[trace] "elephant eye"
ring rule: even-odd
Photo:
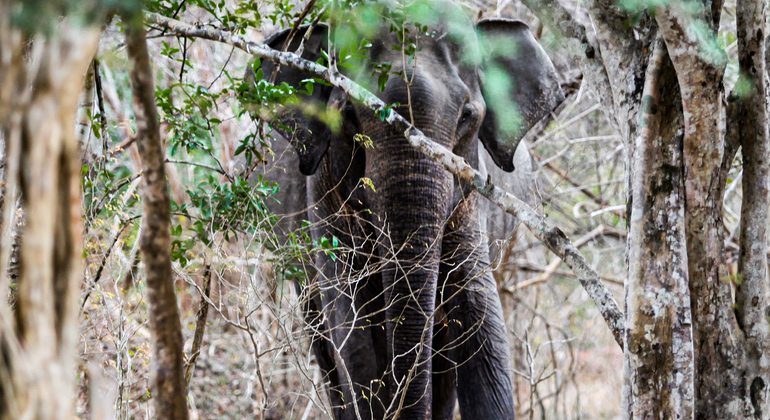
[[[461,138],[465,136],[473,125],[475,118],[475,108],[468,103],[466,103],[463,107],[462,111],[458,120],[458,124],[456,134],[457,138]]]
[[[462,114],[461,117],[460,122],[463,123],[467,122],[471,117],[472,112],[470,110],[466,109],[464,109]]]

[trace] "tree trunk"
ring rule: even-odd
[[[724,52],[715,43],[723,2],[667,2],[655,7],[653,18],[648,9],[625,9],[608,0],[593,0],[587,4],[598,45],[592,45],[577,23],[558,20],[558,29],[581,42],[585,56],[579,56],[586,70],[603,63],[603,69],[585,74],[605,104],[612,103],[607,111],[626,142],[628,155],[629,231],[627,246],[629,273],[626,289],[626,326],[624,408],[626,418],[768,418],[768,347],[766,241],[768,194],[768,159],[764,48],[765,1],[737,1],[737,33],[741,75],[726,115],[727,135],[724,130],[723,87]],[[739,274],[731,279],[726,276],[723,259],[722,205],[726,175],[738,144],[744,148],[744,177]],[[546,7],[534,3],[533,10],[540,15],[560,12],[554,1],[545,0]],[[659,34],[666,44],[650,43]],[[731,280],[735,285],[735,301],[731,295]]]
[[[0,414],[3,418],[68,419],[73,417],[73,408],[77,330],[77,299],[82,278],[82,238],[80,172],[78,144],[73,127],[79,93],[88,64],[95,51],[99,36],[98,28],[78,27],[65,17],[48,36],[36,38],[26,58],[22,56],[23,35],[9,24],[11,2],[1,2],[0,7],[0,45],[4,52],[0,75],[3,94],[0,98],[0,118],[7,148],[6,194],[0,271],[2,275],[0,304],[1,358],[0,369]],[[21,246],[17,300],[12,312],[7,303],[5,273],[9,251],[9,230],[13,217],[17,188],[26,199],[26,215],[25,238]]]
[[[626,299],[626,334],[624,353],[624,372],[626,377],[623,406],[629,418],[664,418],[673,414],[680,418],[691,418],[693,389],[692,339],[684,218],[684,176],[681,165],[682,153],[682,136],[677,134],[682,124],[681,101],[673,68],[663,41],[659,37],[653,45],[653,54],[649,63],[642,97],[642,107],[633,158],[632,200],[628,244],[628,277],[625,289]]]
[[[135,119],[137,128],[136,143],[142,163],[142,234],[139,239],[147,286],[150,324],[152,333],[153,362],[151,386],[155,409],[155,416],[160,419],[187,419],[186,386],[184,378],[183,343],[180,317],[175,295],[171,262],[170,211],[170,193],[165,171],[165,154],[161,144],[158,115],[155,103],[153,77],[141,13],[124,17],[127,51],[133,67],[130,72]]]
[[[742,148],[744,174],[738,270],[740,278],[736,279],[735,304],[738,325],[742,334],[745,357],[740,370],[742,389],[738,392],[742,397],[746,411],[752,413],[754,418],[769,419],[768,394],[770,383],[770,362],[766,361],[770,350],[770,328],[766,312],[770,307],[768,301],[767,256],[767,233],[769,197],[768,182],[770,175],[770,147],[768,139],[765,39],[763,35],[766,21],[766,1],[753,1],[739,0],[736,5],[740,78],[738,84],[745,92],[737,92],[736,105],[738,111],[728,123],[737,128],[739,141]]]
[[[721,6],[719,1],[686,10],[676,1],[656,8],[654,20],[642,11],[636,11],[639,22],[630,38],[623,11],[603,1],[595,0],[590,6],[614,98],[614,115],[628,147],[630,208],[627,249],[629,273],[626,289],[626,327],[624,409],[626,418],[767,418],[767,363],[761,360],[767,353],[766,289],[767,159],[764,75],[764,2],[738,2],[738,31],[741,79],[737,86],[748,93],[733,98],[727,117],[728,133],[744,146],[744,174],[752,179],[745,181],[739,277],[728,280],[723,260],[722,205],[725,181],[736,146],[725,140],[722,80],[725,58],[715,41]],[[666,54],[661,55],[661,41],[651,45],[643,41],[657,34],[665,41]],[[737,291],[733,302],[730,280],[734,281]],[[641,52],[656,51],[649,60]]]

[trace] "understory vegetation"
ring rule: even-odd
[[[247,176],[260,162],[278,159],[271,150],[270,130],[245,109],[241,76],[251,59],[241,51],[208,41],[179,39],[157,30],[147,33],[157,79],[156,95],[168,160],[167,170],[173,199],[172,220],[174,270],[188,360],[192,357],[197,312],[202,304],[210,307],[201,344],[194,349],[197,360],[190,380],[189,399],[192,418],[242,418],[245,414],[267,419],[330,419],[328,403],[302,320],[301,301],[294,283],[307,281],[299,261],[311,252],[343,252],[333,238],[312,244],[307,228],[289,232],[289,245],[276,246],[285,226],[267,208],[279,186],[266,176]],[[152,418],[148,379],[150,337],[136,239],[140,228],[137,155],[125,143],[132,139],[130,91],[120,29],[114,21],[103,34],[98,56],[104,108],[95,103],[89,113],[84,172],[85,210],[87,221],[86,301],[81,320],[79,413],[86,416],[93,376],[101,376],[103,403],[116,411],[118,418]],[[517,406],[521,418],[615,418],[619,412],[622,356],[598,312],[575,278],[520,225],[503,246],[495,272],[511,338]],[[556,61],[569,96],[548,127],[532,136],[531,151],[537,164],[539,210],[557,221],[604,277],[619,301],[622,295],[624,234],[624,157],[620,137],[613,134],[592,93],[579,79],[556,39],[520,4],[467,4],[468,9],[484,15],[522,19],[541,31],[541,41]],[[276,30],[293,25],[305,4],[226,4],[222,6],[185,4],[179,20],[238,27],[256,41]],[[279,87],[263,95],[286,95]],[[170,14],[176,5],[160,4]],[[305,19],[311,21],[316,8]]]
[[[171,201],[171,252],[173,275],[183,334],[188,408],[192,419],[331,419],[331,410],[303,311],[314,270],[309,269],[316,252],[334,257],[358,250],[347,249],[335,236],[312,240],[310,222],[294,223],[296,214],[280,213],[280,195],[292,187],[281,182],[289,168],[270,166],[288,151],[270,123],[271,111],[310,92],[324,81],[308,79],[303,91],[262,80],[244,81],[247,66],[260,71],[260,60],[228,44],[178,36],[152,24],[145,25]],[[123,19],[118,14],[106,19],[78,101],[76,133],[81,165],[84,279],[79,292],[76,394],[76,415],[84,419],[156,419],[150,380],[153,364],[145,266],[139,251],[143,223],[140,193],[143,163],[136,146],[137,118],[134,113]],[[510,341],[517,415],[522,419],[614,419],[622,417],[623,355],[595,304],[567,266],[521,224],[510,233],[508,241],[496,244],[493,265]],[[537,211],[569,237],[623,308],[627,264],[629,167],[632,163],[623,138],[613,126],[600,98],[573,59],[574,47],[518,1],[467,0],[461,5],[474,18],[503,17],[525,21],[554,63],[566,98],[547,119],[524,137],[535,165]],[[205,28],[214,27],[260,43],[276,31],[319,21],[361,27],[380,16],[366,14],[365,1],[223,0],[145,0],[144,10]],[[727,170],[724,200],[725,266],[737,284],[738,238],[742,196],[743,159],[740,152]],[[24,195],[5,190],[3,208],[11,217],[8,266],[11,308],[19,287],[19,254],[29,216]],[[734,1],[725,1],[716,41],[726,54],[725,89],[730,91],[739,79]],[[337,45],[338,67],[357,68],[371,44]],[[31,21],[34,7],[54,16],[58,13],[35,1],[16,8],[22,22]],[[580,1],[561,1],[581,23],[591,25]],[[624,11],[638,10],[634,1],[622,1]],[[381,63],[375,70],[386,77],[391,67]],[[360,188],[379,188],[369,179],[362,179]],[[628,25],[633,26],[636,15],[630,11]]]

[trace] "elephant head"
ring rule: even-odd
[[[348,175],[369,177],[377,189],[368,189],[356,200],[372,212],[371,223],[386,236],[371,247],[384,266],[381,274],[386,330],[387,351],[390,398],[398,400],[398,418],[435,418],[450,415],[454,404],[451,391],[436,390],[437,376],[432,374],[435,310],[446,298],[443,283],[457,285],[452,294],[461,303],[441,309],[450,318],[456,316],[461,329],[477,324],[475,339],[467,339],[467,331],[454,332],[468,342],[447,353],[461,376],[463,368],[467,377],[451,379],[456,384],[463,418],[514,418],[507,338],[494,282],[485,270],[488,265],[488,247],[482,236],[478,197],[434,161],[411,147],[403,133],[384,122],[374,111],[348,100],[339,89],[318,85],[311,96],[298,105],[287,106],[281,117],[284,137],[291,138],[300,159],[300,172],[311,176],[323,161],[331,168],[349,165],[337,156],[357,156],[359,167],[343,171]],[[372,89],[385,102],[389,104],[432,139],[463,157],[473,166],[479,168],[479,139],[500,169],[513,172],[513,155],[522,136],[564,99],[552,63],[523,22],[501,19],[484,19],[474,26],[465,18],[456,18],[446,3],[435,3],[431,21],[410,33],[422,33],[410,58],[403,52],[403,36],[383,27],[373,39],[369,51],[370,63],[389,63],[391,72],[381,91]],[[315,61],[326,47],[329,29],[320,24],[306,42],[303,57]],[[313,113],[302,113],[308,102],[341,111],[342,127],[328,127]],[[336,145],[352,143],[356,132],[369,137],[374,145],[354,153],[348,145],[341,154]],[[295,83],[311,77],[283,67],[275,79],[279,82]],[[289,30],[276,34],[267,41],[272,48],[283,48]],[[296,51],[307,28],[303,27],[288,48]],[[266,62],[262,67],[266,78],[271,78],[276,68]],[[319,180],[320,185],[337,186],[337,180]],[[484,307],[479,313],[464,305]],[[371,66],[363,71],[366,77],[373,73]]]

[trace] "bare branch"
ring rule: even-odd
[[[108,156],[111,156],[119,153],[126,150],[127,149],[136,141],[136,136],[131,136],[119,144],[108,151]]]
[[[567,277],[574,277],[574,273],[566,270],[557,269],[549,270],[550,267],[544,267],[533,264],[527,261],[515,261],[512,266],[522,270],[543,273],[551,273],[551,275],[555,275]],[[515,290],[519,290],[548,281],[548,279],[544,276],[538,276],[538,277],[520,282],[513,287],[501,287],[501,290],[507,293],[515,293]],[[611,284],[622,287],[624,286],[624,280],[615,278],[610,276],[601,275],[600,278],[604,281]]]
[[[564,276],[568,276],[573,275],[566,271],[558,269],[560,259],[555,259],[546,267],[540,267],[526,262],[518,261],[513,263],[517,268],[544,273],[541,276],[521,282],[516,284],[515,289],[523,289],[527,287],[547,281],[554,274]],[[607,235],[625,236],[625,233],[614,229],[605,225],[600,225],[574,242],[574,246],[579,249],[594,239],[600,236]],[[606,276],[600,276],[601,279],[610,283],[622,286],[624,285],[624,281]],[[504,288],[505,292],[513,293],[514,289]]]
[[[219,168],[206,164],[196,162],[180,160],[170,159],[166,158],[165,161],[167,163],[172,163],[188,165],[200,167],[211,170],[218,173],[222,175],[228,175],[226,172]]]
[[[588,186],[582,185],[576,180],[571,177],[567,172],[556,166],[553,162],[549,161],[543,165],[558,175],[560,179],[563,179],[577,188],[585,195],[597,204],[601,206],[606,206],[610,205],[606,201],[594,194]],[[624,216],[624,210],[608,210],[620,217]],[[532,151],[530,152],[536,159],[541,160],[541,157],[536,152]]]
[[[197,317],[196,324],[190,356],[189,360],[186,367],[185,377],[185,381],[188,386],[194,372],[196,362],[199,356],[208,313],[209,306],[208,301],[211,289],[211,283],[212,273],[211,264],[206,263],[203,276],[204,282]]]
[[[98,283],[108,260],[113,250],[121,235],[130,224],[132,222],[141,216],[134,216],[121,221],[121,227],[115,235],[111,243],[107,248],[104,256],[98,267],[93,280],[81,303],[81,312],[87,302],[93,289]]]

